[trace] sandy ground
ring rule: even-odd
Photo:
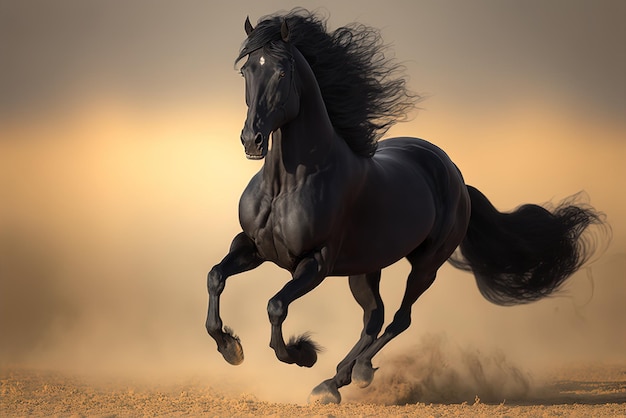
[[[450,416],[501,417],[549,417],[556,416],[605,417],[626,416],[626,366],[577,365],[552,372],[547,379],[519,400],[490,403],[477,398],[472,402],[425,403],[421,402],[390,405],[363,402],[349,399],[340,405],[316,405],[271,403],[259,400],[255,395],[214,389],[201,378],[174,379],[166,383],[162,380],[150,382],[116,378],[103,379],[21,367],[4,367],[0,372],[0,416],[98,416],[102,417],[133,416],[175,416],[248,417],[256,416],[363,417],[385,416],[394,417],[446,417]],[[382,399],[373,395],[374,400]]]

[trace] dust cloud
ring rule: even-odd
[[[401,405],[413,403],[472,403],[476,401],[494,403],[525,400],[531,393],[532,381],[530,374],[526,373],[508,361],[504,352],[483,353],[478,349],[456,346],[450,343],[444,334],[423,335],[421,342],[408,350],[404,354],[391,357],[384,361],[385,368],[381,368],[372,384],[364,390],[350,392],[348,399],[388,405]]]

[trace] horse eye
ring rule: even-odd
[[[280,71],[279,76],[279,77],[283,78],[281,77],[285,77],[286,74],[285,71]]]

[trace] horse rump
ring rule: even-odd
[[[560,285],[586,262],[596,250],[598,235],[584,233],[591,225],[598,226],[603,233],[610,232],[603,214],[586,205],[574,203],[576,195],[564,201],[552,210],[533,204],[526,204],[509,213],[499,212],[481,192],[472,186],[467,186],[471,202],[471,214],[467,232],[457,251],[449,260],[453,266],[474,273],[480,292],[485,298],[498,305],[512,305],[532,302],[552,294]]]

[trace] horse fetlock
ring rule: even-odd
[[[219,315],[215,310],[209,309],[206,320],[205,325],[206,329],[210,336],[214,338],[217,342],[219,337],[221,339],[223,333],[222,326],[223,328],[223,323]]]
[[[288,347],[289,358],[291,359],[290,363],[294,363],[301,367],[305,367],[310,368],[316,363],[317,359],[317,354],[315,351],[307,349],[299,348]]]
[[[289,351],[285,350],[278,350],[274,348],[275,352],[276,358],[280,361],[287,364],[292,364],[296,363],[295,359],[294,358]]]
[[[337,366],[337,370],[335,375],[333,379],[338,387],[342,387],[347,385],[351,383],[352,376],[352,372],[354,361],[347,363],[341,363]]]
[[[317,362],[317,353],[322,350],[320,346],[312,340],[308,334],[304,334],[297,337],[291,337],[287,345],[287,351],[290,355],[290,357],[294,359],[296,364],[302,367],[311,367]]]
[[[209,335],[215,339],[219,337],[221,337],[222,331],[222,327],[221,323],[214,321],[209,318],[207,318],[205,325],[207,331]]]

